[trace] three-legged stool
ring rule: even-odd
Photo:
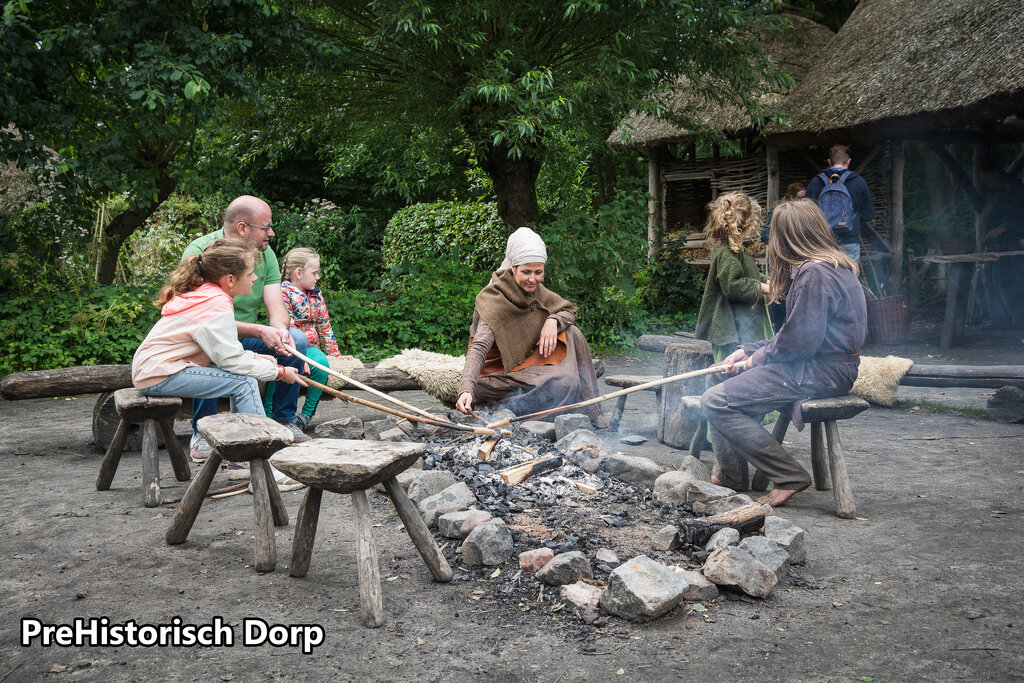
[[[384,623],[380,576],[376,548],[365,490],[382,482],[416,548],[436,581],[446,582],[452,579],[452,570],[437,546],[423,518],[395,477],[414,463],[424,449],[424,444],[401,442],[384,442],[337,439],[315,439],[280,450],[271,458],[274,466],[291,477],[310,486],[300,508],[293,543],[290,576],[304,577],[309,569],[323,491],[351,494],[356,519],[358,576],[361,608],[364,624],[369,627],[377,627]]]
[[[196,479],[190,484],[176,510],[166,536],[166,542],[171,545],[183,543],[187,538],[222,460],[233,462],[250,462],[250,480],[253,492],[255,536],[255,569],[259,572],[272,572],[276,565],[276,542],[270,520],[273,519],[273,526],[284,526],[288,524],[288,515],[268,461],[271,455],[292,443],[293,435],[289,429],[269,418],[250,414],[233,413],[204,417],[197,424],[198,429],[212,447],[212,452]]]
[[[191,471],[183,450],[173,431],[173,420],[181,405],[181,398],[144,396],[135,388],[126,388],[114,392],[115,405],[120,421],[102,462],[96,485],[97,490],[108,490],[116,473],[128,435],[131,424],[142,424],[143,503],[147,508],[160,505],[160,494],[157,427],[161,430],[177,481],[188,481],[191,477]]]

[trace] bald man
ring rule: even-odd
[[[255,267],[256,281],[249,296],[234,298],[234,312],[240,340],[244,348],[262,354],[274,356],[280,365],[298,368],[301,373],[305,364],[285,351],[284,344],[291,344],[304,355],[307,345],[306,334],[290,327],[290,320],[282,298],[280,268],[277,257],[269,245],[274,233],[272,225],[272,210],[266,202],[254,196],[244,195],[233,200],[225,210],[221,229],[198,238],[186,247],[182,256],[199,255],[207,245],[219,238],[239,238],[252,242],[262,255]],[[297,406],[300,384],[276,386],[271,417],[286,426],[293,432],[296,443],[308,440],[308,436],[304,433],[305,423],[297,420]],[[193,461],[200,463],[208,459],[211,448],[195,428],[197,419],[216,413],[216,399],[193,399],[193,437],[190,452]],[[261,305],[266,308],[269,324],[258,323]]]

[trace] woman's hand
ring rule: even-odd
[[[746,369],[746,365],[740,366],[736,365],[748,358],[747,353],[741,348],[739,348],[723,360],[721,364],[723,368],[724,373],[728,375],[733,375],[739,373],[741,370]]]
[[[303,377],[295,367],[283,367],[284,371],[279,381],[280,381],[290,384],[296,383],[304,386],[308,386]]]
[[[540,336],[538,347],[542,357],[547,358],[555,350],[557,343],[557,321],[553,318],[548,318],[544,324]]]
[[[456,409],[464,414],[468,414],[472,408],[473,397],[471,392],[463,392],[459,397],[456,403]]]
[[[760,285],[762,293],[765,295],[769,294],[770,287],[768,283],[761,283]]]

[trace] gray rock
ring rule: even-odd
[[[679,548],[681,544],[678,531],[678,527],[674,525],[666,525],[654,534],[651,539],[652,548],[656,550],[673,550]]]
[[[607,548],[603,548],[598,550],[595,556],[595,560],[599,563],[609,565],[612,567],[616,566],[620,563],[617,554],[612,550]]]
[[[690,600],[707,601],[712,600],[719,595],[718,587],[713,583],[709,581],[699,571],[685,570],[679,567],[672,567],[676,572],[686,580],[688,587],[683,596],[683,600]]]
[[[773,571],[779,580],[784,577],[789,559],[789,554],[775,542],[762,536],[749,536],[741,541],[738,547],[747,551]]]
[[[452,511],[465,510],[477,502],[476,496],[464,482],[457,482],[439,493],[424,499],[417,505],[429,528],[435,526],[437,515]]]
[[[513,540],[511,532],[501,518],[496,518],[479,525],[467,536],[461,547],[462,559],[467,566],[493,566],[502,564],[513,554]]]
[[[687,472],[675,471],[669,471],[657,477],[654,483],[654,495],[655,499],[678,503],[687,503],[702,502],[713,499],[727,497],[737,493],[731,489],[699,480]]]
[[[711,474],[711,469],[705,464],[691,455],[685,455],[682,459],[677,469],[690,474],[696,479],[701,481],[710,482]]]
[[[377,440],[395,442],[404,442],[409,441],[409,437],[406,432],[399,428],[395,427],[384,431],[379,434]]]
[[[441,535],[446,538],[455,539],[461,539],[465,537],[461,532],[462,525],[467,517],[477,511],[473,510],[458,511],[446,513],[438,517],[438,529]]]
[[[733,528],[723,528],[713,534],[705,545],[705,550],[711,552],[732,545],[738,544],[740,540],[740,534],[738,530]]]
[[[351,416],[339,419],[327,421],[316,426],[314,432],[315,438],[356,439],[362,439],[364,428],[362,418]]]
[[[592,473],[597,472],[603,461],[603,453],[600,439],[594,432],[588,429],[578,429],[560,439],[555,443],[555,447],[565,453],[570,462],[579,466],[587,472]]]
[[[788,553],[790,563],[800,564],[806,561],[805,536],[805,531],[793,523],[783,518],[776,516],[770,516],[765,518],[763,534],[765,538],[773,541]]]
[[[476,419],[470,415],[464,414],[456,410],[450,410],[448,413],[448,420],[457,424],[476,425],[480,424]]]
[[[396,475],[396,479],[403,490],[408,491],[411,484],[417,479],[425,474],[424,470],[418,467],[414,466]],[[382,482],[373,488],[385,494],[386,490]]]
[[[752,498],[745,494],[735,494],[727,497],[711,499],[704,503],[704,513],[709,516],[722,514],[742,506],[754,503]]]
[[[454,476],[451,472],[444,470],[426,470],[423,475],[411,483],[408,489],[408,494],[413,503],[417,504],[428,497],[435,495],[457,482]]]
[[[734,587],[753,597],[767,597],[778,583],[778,578],[772,570],[757,559],[748,551],[734,546],[729,546],[715,551],[708,557],[702,570],[705,577],[716,585]]]
[[[521,426],[531,434],[539,438],[545,439],[549,441],[556,441],[556,431],[553,423],[534,420],[522,422]]]
[[[986,408],[988,415],[994,420],[1006,423],[1024,423],[1024,389],[1014,386],[1005,386],[998,389],[987,401]]]
[[[590,562],[582,552],[576,551],[557,554],[536,573],[537,580],[548,585],[559,586],[576,582],[583,578],[592,578],[593,574]]]
[[[369,440],[380,440],[381,433],[386,432],[397,427],[397,420],[393,418],[385,418],[387,419],[376,420],[364,422],[364,437]]]
[[[619,437],[619,443],[628,446],[637,446],[647,442],[648,441],[645,437],[635,434]]]
[[[688,587],[686,580],[671,568],[654,561],[646,556],[639,556],[623,563],[610,574],[607,587],[601,596],[599,604],[601,608],[610,613],[625,619],[639,622],[651,620],[665,614],[680,603]]]
[[[592,427],[592,423],[587,415],[579,413],[571,413],[555,415],[553,423],[555,428],[556,440],[560,440],[569,434],[579,429],[590,430]]]
[[[665,468],[651,460],[643,457],[629,456],[618,453],[604,459],[603,467],[612,476],[621,481],[633,484],[653,485],[656,480],[665,472]]]
[[[413,436],[417,434],[417,423],[412,422],[406,419],[402,419],[397,422],[397,427],[402,431],[408,436]]]

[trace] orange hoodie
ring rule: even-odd
[[[231,297],[216,285],[207,283],[191,292],[176,296],[161,309],[162,317],[150,331],[134,355],[132,363],[132,380],[135,387],[141,389],[155,385],[189,366],[214,366],[225,371],[267,381],[276,379],[277,364],[244,349],[238,339]]]

